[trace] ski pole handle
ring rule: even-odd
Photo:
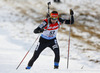
[[[50,3],[52,2],[48,2],[48,5],[52,4]]]
[[[51,3],[51,2],[46,3],[48,4],[48,15],[49,13],[49,8],[50,10],[49,6]]]
[[[48,4],[48,12],[47,15],[49,15],[47,18],[48,18],[48,22],[47,29],[49,28],[50,22],[49,24],[50,15],[50,10],[49,12],[50,7],[49,6],[51,3],[51,2],[46,3]]]

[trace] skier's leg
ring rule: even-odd
[[[49,46],[53,51],[55,55],[54,62],[54,67],[56,70],[59,66],[60,57],[59,48],[58,44],[56,39],[55,39],[53,44]]]
[[[34,52],[33,56],[30,60],[27,67],[26,66],[26,70],[28,66],[29,70],[33,64],[39,56],[41,52],[45,49],[47,45],[45,43],[44,44],[42,39],[41,38],[40,41],[38,42],[40,42],[37,46]]]
[[[31,68],[33,64],[39,56],[40,54],[45,48],[44,46],[40,45],[38,47],[38,44],[34,52],[33,56],[30,60],[27,67],[26,68],[26,69],[30,69]]]
[[[44,49],[40,47],[42,46],[38,47],[38,50],[35,50],[33,56],[30,60],[28,64],[28,66],[32,66],[35,61],[39,56],[40,54],[43,50]]]
[[[59,52],[59,48],[56,48],[53,50],[55,55],[54,64],[54,68],[58,68],[59,66],[60,57]]]

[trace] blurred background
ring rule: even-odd
[[[73,9],[74,13],[75,23],[72,25],[71,30],[71,40],[70,55],[70,59],[73,60],[80,60],[84,62],[88,62],[92,64],[95,64],[99,70],[100,60],[100,0],[57,0],[59,1],[53,0],[0,0],[0,33],[4,34],[3,33],[3,31],[1,29],[5,30],[12,39],[17,40],[13,42],[15,42],[22,41],[27,44],[23,45],[26,47],[29,47],[34,41],[38,35],[33,33],[33,30],[39,25],[40,25],[44,18],[46,18],[46,15],[48,11],[47,6],[47,2],[51,2],[50,8],[50,12],[54,10],[57,10],[59,14],[59,17],[66,17],[68,20],[70,16],[69,13],[70,8],[71,9]],[[57,35],[57,37],[60,48],[61,53],[61,57],[66,58],[67,52],[68,43],[69,31],[69,25],[62,24]],[[51,50],[50,52],[49,49],[45,50],[45,54],[44,52],[41,54],[52,56],[52,52]],[[1,46],[6,46],[4,45],[0,45]],[[19,43],[22,44],[24,43]],[[27,48],[26,50],[28,50]],[[47,52],[49,51],[49,53]]]

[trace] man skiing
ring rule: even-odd
[[[34,54],[32,58],[30,60],[27,67],[26,68],[26,69],[30,69],[31,68],[33,64],[39,56],[42,51],[47,47],[50,47],[52,51],[53,51],[55,55],[54,62],[54,69],[58,69],[59,65],[60,58],[59,47],[59,46],[56,39],[56,35],[59,27],[60,27],[61,23],[69,24],[73,24],[74,22],[74,16],[73,15],[74,13],[72,9],[70,9],[71,20],[70,18],[69,20],[63,19],[58,17],[58,12],[57,11],[53,11],[50,13],[50,17],[46,18],[48,19],[43,19],[45,20],[41,23],[42,24],[38,26],[34,31],[34,33],[41,33],[41,34],[38,45],[37,46],[34,52]]]

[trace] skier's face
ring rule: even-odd
[[[53,23],[54,25],[57,21],[57,19],[53,19],[51,18],[52,25]]]

